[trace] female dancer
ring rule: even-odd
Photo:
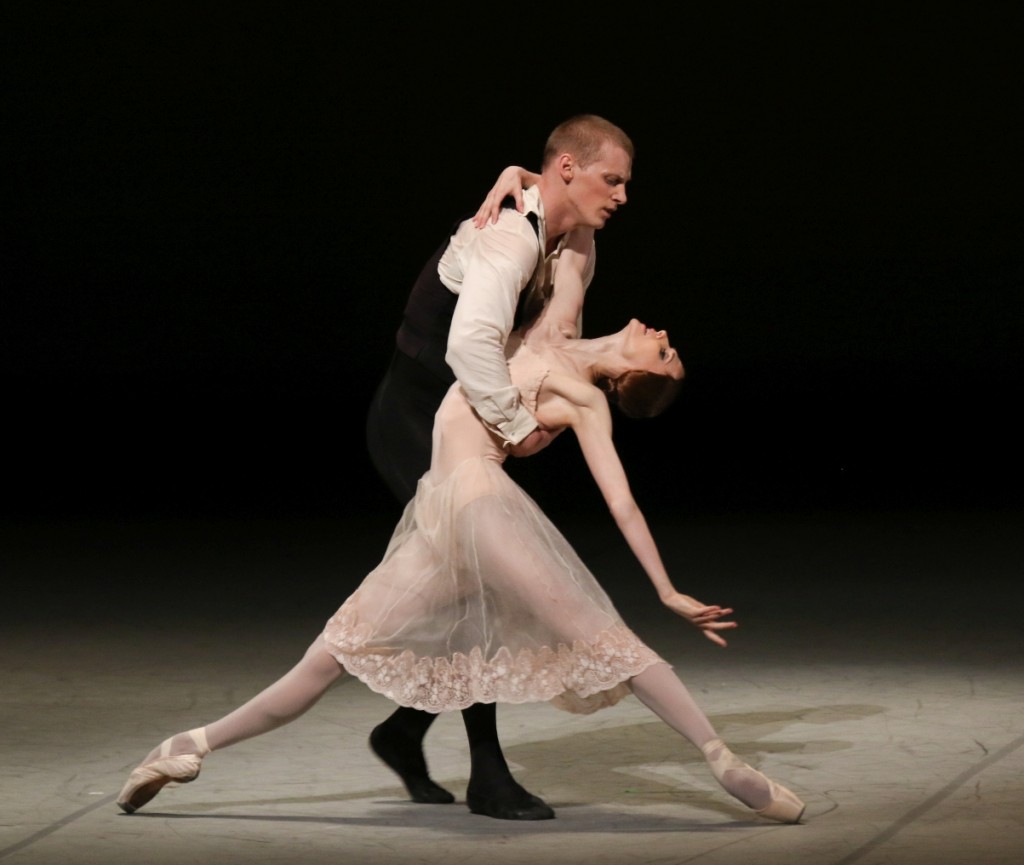
[[[725,790],[763,817],[790,823],[799,822],[805,804],[790,791],[736,758],[670,667],[625,625],[607,596],[562,535],[501,467],[506,453],[474,413],[457,384],[451,388],[436,415],[431,464],[395,530],[382,560],[332,617],[295,668],[250,701],[212,724],[168,737],[131,773],[116,802],[130,814],[152,799],[166,783],[194,781],[206,754],[276,728],[304,714],[346,671],[398,704],[434,712],[460,709],[473,703],[548,701],[570,712],[590,712],[613,704],[630,692],[702,751],[713,774]],[[612,439],[609,400],[627,415],[653,417],[674,398],[685,371],[666,335],[633,320],[618,333],[590,340],[575,338],[583,287],[561,284],[531,326],[514,334],[509,346],[511,376],[551,439],[567,428],[574,430],[587,464],[617,524],[664,603],[721,646],[732,609],[702,604],[674,589],[645,520],[632,495]],[[470,811],[487,813],[471,786],[466,795]]]

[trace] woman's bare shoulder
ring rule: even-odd
[[[577,376],[558,370],[551,370],[545,378],[538,395],[538,415],[545,411],[551,415],[556,415],[560,423],[569,424],[577,416],[580,409],[591,408],[600,405],[606,405],[606,398],[602,391],[592,383]]]

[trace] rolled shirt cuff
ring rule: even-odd
[[[503,448],[518,444],[538,427],[538,422],[532,413],[521,404],[512,419],[498,423],[494,428],[496,433],[504,439]]]

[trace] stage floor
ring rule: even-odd
[[[136,816],[123,815],[113,802],[129,770],[166,735],[213,720],[267,685],[294,663],[325,621],[384,551],[391,518],[12,522],[0,526],[6,603],[0,614],[3,680],[0,726],[0,860],[4,865],[160,863],[296,863],[549,865],[639,863],[721,865],[929,865],[1024,862],[1024,574],[1024,533],[1021,512],[896,512],[652,517],[651,522],[677,586],[706,602],[733,605],[740,626],[721,650],[663,609],[606,515],[568,522],[566,531],[635,630],[672,663],[735,752],[797,792],[808,804],[803,825],[781,825],[758,819],[720,789],[693,748],[632,698],[591,716],[570,716],[546,704],[498,707],[506,755],[520,781],[555,807],[557,820],[517,823],[470,815],[463,802],[469,766],[460,716],[441,716],[426,739],[432,775],[458,796],[455,805],[416,805],[366,747],[367,734],[392,706],[357,681],[346,679],[292,725],[209,756],[195,783],[166,790]]]

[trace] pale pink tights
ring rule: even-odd
[[[768,806],[772,796],[768,780],[757,771],[735,759],[725,760],[720,759],[728,750],[718,737],[708,718],[696,703],[683,683],[666,663],[657,663],[630,680],[633,693],[662,720],[702,751],[718,781],[727,792],[755,810]],[[294,720],[310,709],[344,673],[344,669],[326,649],[322,637],[318,637],[295,666],[281,678],[241,706],[205,728],[209,751],[220,749],[280,727]],[[201,749],[187,731],[172,737],[170,755],[200,753]],[[158,757],[159,746],[147,757],[146,762]]]
[[[701,751],[716,778],[725,790],[752,809],[759,810],[767,806],[773,799],[768,779],[760,773],[738,760],[731,758],[731,752],[719,738],[707,717],[697,704],[684,684],[667,664],[658,662],[630,680],[634,695],[671,727],[685,737]]]
[[[282,677],[241,706],[205,727],[207,742],[210,752],[273,730],[294,720],[310,709],[345,672],[343,667],[326,649],[322,637],[318,637],[309,647],[301,660]],[[185,732],[173,736],[170,751],[171,756],[202,751],[189,733]],[[159,746],[147,757],[146,762],[158,757]]]

